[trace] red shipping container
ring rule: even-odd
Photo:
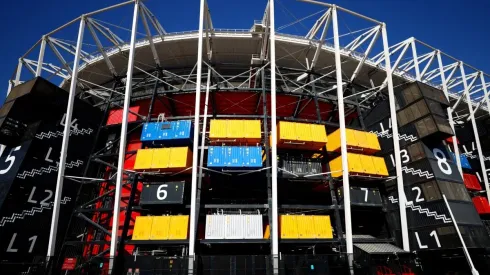
[[[476,209],[479,214],[490,214],[490,206],[488,201],[487,198],[481,196],[477,196],[472,198],[473,202]]]
[[[450,137],[446,139],[446,142],[453,143],[453,141],[452,137]],[[457,145],[458,144],[460,144],[459,140],[456,138]]]
[[[467,189],[473,191],[481,191],[482,189],[482,188],[476,175],[463,173],[465,174],[463,174],[464,183]]]
[[[111,125],[120,124],[122,123],[122,119],[123,109],[121,108],[116,108],[118,109],[113,109],[109,111],[108,119],[107,120],[106,125]],[[139,114],[140,106],[134,106],[129,108],[128,118],[128,122],[133,122],[138,120],[138,116],[133,113]]]

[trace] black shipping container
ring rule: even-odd
[[[453,224],[447,224],[428,228],[413,230],[409,228],[410,247],[414,250],[446,249],[461,248],[462,245]],[[469,226],[459,225],[459,229],[468,248],[487,248],[490,244],[488,235],[487,235],[483,226]]]
[[[283,158],[280,162],[280,167],[284,170],[280,170],[279,172],[280,177],[287,178],[295,178],[304,177],[311,180],[318,179],[324,179],[327,177],[324,175],[317,175],[323,173],[322,163],[319,160],[303,158]]]
[[[184,196],[185,181],[178,182],[170,182],[150,183],[144,184],[141,194],[140,201],[140,205],[150,205],[173,204],[183,204]]]
[[[367,206],[382,207],[383,205],[382,199],[379,191],[377,188],[357,187],[350,187],[350,195],[351,205],[363,206]],[[343,205],[343,189],[339,187],[338,192],[338,196],[339,204]]]

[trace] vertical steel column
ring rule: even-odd
[[[36,71],[36,77],[40,76],[42,71],[42,66],[45,52],[46,42],[46,38],[44,35],[41,40],[40,50],[38,60]],[[75,58],[77,58],[76,56]]]
[[[124,173],[124,165],[126,149],[127,132],[128,124],[128,115],[130,102],[130,98],[132,93],[132,81],[134,65],[135,46],[137,29],[139,8],[139,0],[136,0],[134,6],[133,18],[132,25],[130,46],[129,50],[128,65],[126,76],[126,83],[121,130],[119,151],[116,183],[114,199],[113,220],[112,225],[110,249],[109,274],[112,274],[112,270],[114,266],[114,258],[116,255],[116,251],[118,239],[119,218],[120,212],[121,189],[122,189]]]
[[[345,223],[346,247],[350,273],[354,275],[353,264],[353,240],[352,231],[351,210],[350,191],[348,161],[347,156],[346,133],[344,102],[343,93],[342,76],[339,35],[337,13],[337,5],[332,5],[332,15],[334,39],[335,57],[335,61],[337,89],[339,120],[340,131],[341,149],[342,172],[344,203]]]
[[[461,163],[459,148],[457,144],[457,140],[453,117],[452,114],[452,108],[449,106],[447,109],[448,118],[450,126],[454,133],[453,138],[452,136],[453,150],[454,154],[455,152],[456,158],[456,162],[458,170],[460,173],[462,177],[463,175]],[[446,79],[443,66],[440,50],[437,51],[437,56],[440,74],[441,81],[442,83],[443,91],[449,103],[450,101]]]
[[[485,78],[483,72],[480,72],[480,77],[484,94],[484,97],[487,105],[487,109],[490,116],[490,100],[488,97],[488,91],[486,85]],[[486,189],[487,198],[490,204],[490,186],[487,184],[489,183],[485,183],[485,191]],[[488,172],[486,171],[482,171],[483,174],[487,175],[487,180],[488,182]],[[481,156],[482,159],[485,156]],[[483,162],[485,161],[484,159]]]
[[[274,274],[279,274],[279,266],[278,227],[279,223],[278,218],[278,199],[277,176],[278,172],[277,161],[277,139],[276,94],[276,59],[275,36],[275,21],[274,0],[270,0],[269,3],[270,36],[270,51],[271,85],[271,137],[272,141],[271,146],[271,156],[272,164],[271,162],[272,188],[272,217],[274,224],[271,224],[272,234],[271,233],[273,260],[273,270]]]
[[[406,213],[406,198],[404,190],[402,167],[400,152],[398,125],[396,111],[395,100],[392,76],[388,41],[386,28],[386,24],[382,22],[382,32],[383,44],[385,59],[385,68],[387,76],[387,82],[390,110],[390,117],[392,122],[392,126],[394,150],[395,163],[396,169],[397,185],[399,201],[401,228],[403,248],[406,251],[410,251]]]
[[[66,159],[68,149],[74,102],[76,94],[80,56],[83,40],[83,36],[85,25],[85,18],[81,16],[79,30],[72,73],[66,113],[66,120],[64,129],[58,169],[57,182],[53,204],[53,211],[51,224],[48,245],[47,255],[48,261],[55,253],[57,232],[61,198],[62,194]]]
[[[201,0],[200,3],[199,28],[197,62],[196,96],[195,103],[194,128],[193,147],[192,177],[191,188],[191,200],[190,219],[189,232],[191,232],[189,239],[189,274],[194,274],[195,241],[196,237],[193,233],[196,229],[196,211],[197,177],[198,146],[199,138],[199,125],[200,103],[202,64],[203,38],[203,30],[205,7],[205,0]]]
[[[485,189],[487,193],[487,198],[490,197],[490,187],[488,181],[488,173],[487,173],[484,161],[485,161],[484,156],[482,152],[479,134],[478,129],[476,124],[475,115],[473,112],[473,108],[471,100],[469,88],[467,83],[466,76],[464,70],[464,66],[461,61],[459,65],[464,89],[463,94],[465,92],[468,108],[470,115],[473,131],[475,137],[475,141],[480,162],[481,169],[483,176],[484,181]],[[483,87],[485,87],[485,83],[482,83]]]
[[[421,81],[420,69],[419,68],[418,57],[416,49],[415,40],[416,39],[412,38],[411,44],[413,59],[414,66],[416,73],[416,77],[417,81]]]
[[[20,82],[22,67],[23,63],[21,58],[19,58],[16,74],[15,80],[14,83],[15,87],[16,86],[20,84]]]

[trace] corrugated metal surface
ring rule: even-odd
[[[347,148],[349,152],[365,154],[371,155],[381,150],[381,148],[377,137],[375,134],[351,129],[346,129],[346,138]],[[339,129],[328,135],[327,151],[335,152],[340,152],[340,129]]]
[[[163,169],[168,168],[170,158],[170,154],[171,152],[170,148],[160,148],[158,149],[154,149],[153,152],[153,158],[151,166],[151,168],[159,169]]]
[[[243,217],[244,235],[244,239],[262,239],[264,234],[263,231],[263,220],[262,215],[242,215]]]
[[[243,239],[244,237],[244,232],[243,223],[244,219],[242,215],[225,215],[225,220],[226,224],[225,231],[225,239]]]
[[[210,146],[209,145],[208,150],[207,167],[223,167],[226,165],[225,162],[224,154],[225,148],[222,146]]]
[[[297,216],[298,232],[298,237],[301,239],[312,239],[316,238],[316,233],[314,220],[313,216],[301,215]]]
[[[476,209],[479,214],[490,214],[490,207],[487,198],[480,196],[476,196],[472,198],[473,203]]]
[[[317,160],[309,159],[296,159],[290,158],[292,159],[282,159],[281,164],[281,168],[288,172],[280,171],[280,175],[285,178],[291,178],[302,177],[322,173],[323,171],[321,161]],[[322,179],[325,177],[319,174],[318,176],[308,177],[308,179]]]
[[[259,143],[261,140],[261,127],[260,120],[211,120],[210,127],[210,132],[209,136],[210,140],[223,142],[232,144],[249,143],[247,144]]]
[[[322,125],[303,123],[290,122],[284,121],[280,121],[278,124],[278,140],[277,145],[281,148],[297,149],[310,150],[319,150],[324,147],[327,142],[325,127]]]
[[[171,216],[169,232],[168,233],[168,239],[171,240],[180,240],[187,239],[188,231],[189,216],[185,215],[181,215],[183,216]]]
[[[152,166],[153,154],[153,149],[140,149],[137,151],[136,160],[134,165],[134,169],[147,169],[151,167]]]
[[[291,215],[281,215],[280,218],[280,230],[281,238],[284,239],[298,239],[299,236],[298,231],[297,224],[296,220],[297,216]]]
[[[380,254],[390,253],[405,254],[410,252],[405,251],[402,249],[391,244],[385,243],[357,243],[359,244],[354,244],[354,246],[370,254],[377,254],[382,253]]]
[[[245,130],[246,128],[245,137],[248,142],[260,142],[261,138],[261,121],[259,120],[245,120],[243,121],[244,125]]]
[[[141,136],[141,141],[166,141],[170,143],[172,142],[185,140],[189,141],[191,140],[192,124],[190,120],[177,120],[179,121],[163,122],[153,122],[144,124]]]
[[[211,120],[210,123],[210,127],[209,138],[212,139],[220,139],[227,138],[227,121],[225,120]]]
[[[377,174],[377,170],[374,165],[371,156],[368,156],[359,154],[358,156],[360,161],[360,164],[363,166],[364,172],[365,173],[369,175],[375,175]]]
[[[205,235],[205,239],[225,239],[225,237],[226,217],[223,215],[206,215],[206,224]]]
[[[149,240],[150,238],[151,233],[152,229],[153,217],[151,216],[137,216],[135,222],[132,238],[132,240]]]
[[[208,159],[207,163],[208,167],[226,167],[243,168],[262,167],[262,148],[259,146],[208,146]]]
[[[388,176],[389,174],[387,168],[386,163],[384,158],[375,156],[371,156],[371,160],[376,170],[376,174],[382,176]]]
[[[313,217],[315,228],[316,238],[321,239],[332,239],[333,237],[333,229],[331,223],[330,216],[325,216],[315,215]]]
[[[167,240],[168,238],[171,220],[171,216],[156,216],[152,218],[154,219],[153,220],[150,237],[151,240]]]
[[[464,183],[466,187],[468,190],[477,191],[481,191],[482,189],[482,188],[476,175],[463,173],[465,174],[463,174]]]

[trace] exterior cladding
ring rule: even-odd
[[[440,91],[432,91],[422,84],[410,84],[396,91],[397,111],[397,117],[399,124],[400,155],[401,159],[405,193],[408,202],[407,215],[411,246],[413,250],[436,249],[443,249],[459,247],[460,243],[457,239],[449,213],[442,198],[442,194],[446,195],[456,220],[463,230],[463,235],[469,247],[484,247],[489,245],[489,237],[482,233],[484,228],[467,191],[452,156],[443,143],[450,133],[446,127],[447,121],[444,110],[447,106],[447,102]],[[377,134],[380,140],[381,148],[380,155],[384,157],[391,176],[395,176],[391,122],[388,117],[389,111],[387,103],[380,102],[366,117],[365,121],[370,131]],[[397,237],[399,243],[399,228],[400,220],[398,210],[398,198],[395,186],[387,185],[388,191],[387,219],[390,225],[390,229]],[[441,118],[446,122],[442,123]]]
[[[164,122],[159,122],[145,123],[142,130],[141,139],[142,142],[146,142],[165,143],[170,145],[175,144],[190,143],[192,139],[193,131],[192,124],[190,120],[180,120],[176,121]]]
[[[281,239],[333,239],[333,229],[331,225],[330,216],[326,216],[316,215],[312,216],[304,215],[280,215],[280,235]]]
[[[287,157],[279,159],[279,166],[282,170],[278,171],[278,176],[285,178],[289,178],[306,177],[313,180],[316,179],[323,179],[326,177],[323,175],[317,175],[323,172],[322,164],[320,160],[310,159],[297,158],[293,157]]]
[[[206,218],[205,239],[262,239],[264,234],[263,231],[263,215],[207,215]]]
[[[35,257],[45,257],[51,221],[54,194],[56,187],[56,181],[65,121],[65,115],[68,93],[43,79],[37,78],[18,87],[23,89],[29,86],[30,91],[23,91],[32,94],[42,94],[54,102],[57,107],[42,110],[42,114],[33,112],[24,112],[27,120],[38,120],[30,138],[13,147],[5,147],[0,157],[1,182],[0,199],[0,258],[10,263],[25,262],[32,262]],[[71,124],[69,148],[66,163],[66,174],[73,176],[83,176],[84,169],[88,159],[88,154],[93,146],[95,135],[102,119],[102,113],[77,97],[74,102],[74,109]],[[61,246],[75,202],[79,185],[66,178],[61,196],[61,204],[56,251],[60,251]],[[37,104],[42,101],[31,102],[37,97],[24,97],[20,100],[15,102],[15,108],[27,108],[31,104]],[[18,274],[25,271],[20,265],[8,265],[1,271],[7,274]],[[28,114],[36,114],[37,117],[28,117]]]
[[[178,216],[140,216],[136,217],[133,236],[132,235],[132,240],[186,240],[188,237],[188,233],[189,215],[180,215]]]
[[[262,147],[258,146],[209,146],[208,149],[207,166],[215,168],[221,167],[238,168],[257,168],[262,167]]]

